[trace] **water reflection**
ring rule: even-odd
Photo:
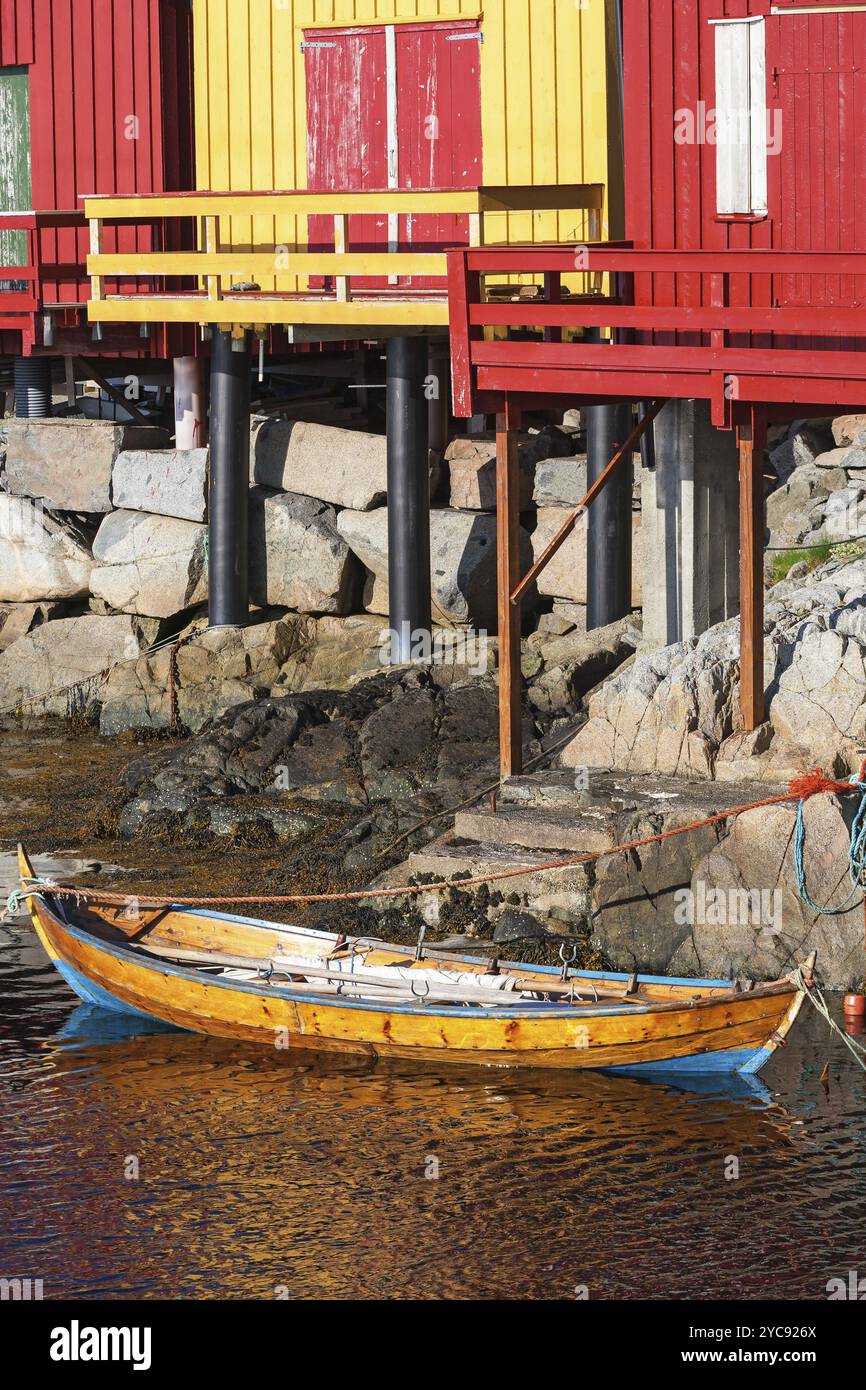
[[[369,1060],[280,1053],[179,1033],[78,1006],[22,930],[14,947],[0,951],[1,1260],[5,1270],[44,1279],[47,1296],[273,1297],[276,1288],[304,1297],[570,1297],[585,1284],[593,1297],[822,1297],[829,1279],[866,1266],[865,1079],[811,1016],[763,1078],[644,1081],[586,1073],[515,1073],[370,1064]],[[819,1083],[826,1060],[832,1060],[829,1095]],[[740,1178],[727,1181],[733,1158]]]

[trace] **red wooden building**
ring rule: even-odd
[[[80,198],[90,192],[161,192],[189,188],[193,178],[191,3],[179,0],[0,0],[0,268],[0,354],[10,355],[135,352],[163,356],[165,329],[160,326],[144,339],[136,328],[107,329],[96,343],[86,321],[88,234]],[[155,232],[151,228],[119,230],[116,249],[151,249]]]
[[[449,254],[456,409],[465,416],[483,410],[499,412],[502,546],[507,555],[501,600],[514,628],[519,577],[509,540],[508,498],[514,486],[514,434],[523,404],[566,395],[587,404],[608,400],[708,399],[716,426],[737,429],[740,443],[741,702],[743,727],[753,728],[764,719],[762,631],[763,448],[767,421],[866,406],[866,165],[862,128],[866,109],[866,5],[824,0],[622,0],[626,241],[603,246],[460,251]],[[547,289],[535,302],[503,303],[486,293],[487,275],[531,272]],[[561,284],[576,268],[608,274],[609,290],[601,296],[570,296]],[[503,720],[504,766],[519,764],[515,711],[505,671]],[[512,681],[519,682],[519,645],[514,643]],[[602,331],[600,343],[581,336],[589,328]]]

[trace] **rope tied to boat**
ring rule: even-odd
[[[0,926],[10,938],[14,939],[13,934],[7,924],[11,920],[21,915],[23,897],[26,891],[19,888],[14,890],[8,895],[5,906],[0,913]]]
[[[803,966],[799,965],[791,978],[827,1024],[831,1031],[839,1037],[848,1049],[861,1069],[866,1073],[866,1048],[842,1029],[833,1017],[824,995],[814,979],[806,981],[803,971]]]
[[[203,907],[233,905],[303,905],[400,899],[486,886],[538,874],[577,867],[635,851],[705,828],[717,825],[752,811],[799,802],[799,816],[807,800],[821,793],[843,796],[858,793],[864,798],[858,816],[866,803],[866,763],[865,759],[858,777],[843,781],[831,778],[817,769],[799,776],[792,781],[787,792],[741,805],[677,826],[610,847],[537,864],[502,870],[487,874],[438,882],[356,890],[338,893],[274,894],[164,897],[144,894],[126,895],[79,885],[69,887],[45,883],[42,890],[58,896],[110,906],[160,910],[175,907]],[[863,867],[857,871],[866,879],[866,841],[858,830],[857,856]],[[804,834],[800,846],[801,864],[805,843]]]
[[[5,906],[0,913],[0,925],[11,938],[12,933],[6,924],[10,920],[17,918],[22,915],[25,901],[44,892],[59,892],[59,886],[52,880],[35,878],[28,881],[27,886],[21,886],[12,890],[7,897]]]

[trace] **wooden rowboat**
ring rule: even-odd
[[[331,1051],[503,1067],[587,1068],[643,1074],[757,1072],[787,1037],[806,998],[796,976],[748,989],[725,980],[689,980],[567,970],[450,956],[432,945],[421,953],[367,938],[353,938],[220,913],[179,907],[141,910],[130,921],[129,910],[59,895],[38,880],[24,851],[19,849],[20,872],[34,927],[51,960],[74,991],[88,1004],[171,1024],[189,1031],[264,1043],[276,1048]],[[814,971],[814,956],[802,966],[806,980]]]

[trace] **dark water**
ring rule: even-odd
[[[761,1084],[698,1092],[599,1076],[409,1070],[287,1056],[177,1033],[135,1033],[135,1026],[77,1005],[24,926],[10,940],[0,935],[0,1276],[44,1279],[45,1297],[143,1298],[288,1297],[573,1298],[581,1285],[595,1298],[825,1298],[828,1279],[866,1271],[866,1079],[810,1009],[785,1052],[770,1063]],[[833,1072],[828,1095],[819,1080],[828,1058]],[[724,1177],[730,1156],[739,1160],[739,1180]]]

